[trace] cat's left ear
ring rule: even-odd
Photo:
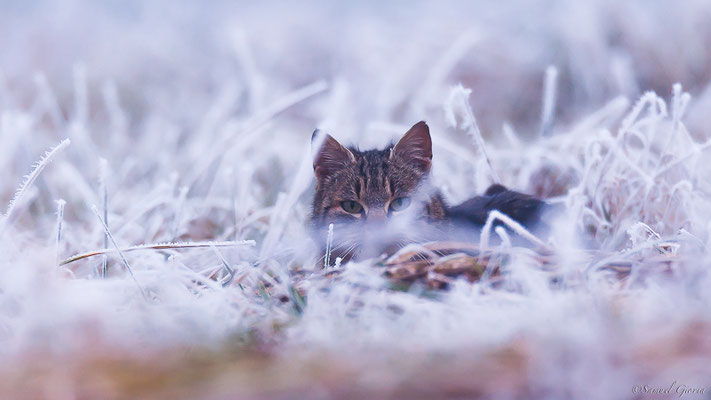
[[[424,121],[420,121],[411,128],[405,134],[392,149],[390,157],[418,167],[424,173],[429,172],[431,166],[432,154],[432,143],[428,126]]]
[[[313,165],[314,171],[317,178],[321,179],[347,167],[351,163],[355,161],[355,158],[351,151],[344,147],[335,139],[331,136],[317,129],[312,136],[312,143]]]

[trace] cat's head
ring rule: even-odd
[[[444,211],[440,197],[428,183],[432,159],[432,142],[426,122],[419,122],[406,132],[398,142],[381,150],[361,151],[354,147],[346,148],[329,135],[316,131],[312,137],[314,160],[313,164],[317,187],[314,199],[312,220],[316,229],[321,231],[330,224],[334,224],[336,230],[334,239],[338,245],[351,250],[344,253],[364,253],[370,256],[375,255],[389,245],[395,243],[402,244],[421,230],[427,229],[421,219],[440,219],[444,217]]]

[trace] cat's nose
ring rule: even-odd
[[[385,222],[387,219],[387,214],[384,209],[374,208],[373,208],[369,210],[366,217],[367,221],[372,222]]]

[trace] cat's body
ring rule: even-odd
[[[492,185],[483,196],[478,196],[452,207],[447,206],[438,190],[431,185],[429,178],[432,156],[432,145],[428,126],[423,122],[418,122],[397,143],[382,150],[360,151],[356,148],[345,148],[330,136],[315,132],[312,140],[315,148],[314,170],[318,182],[313,204],[312,221],[316,239],[325,247],[327,226],[334,223],[333,256],[346,259],[371,257],[390,252],[407,243],[446,239],[472,240],[486,220],[490,211],[496,209],[510,216],[525,226],[532,227],[539,223],[545,203],[528,195],[509,190],[500,185]],[[465,237],[450,237],[466,231],[473,233]]]
[[[474,197],[456,206],[447,208],[447,217],[452,221],[460,225],[470,225],[474,227],[482,227],[486,222],[490,211],[497,210],[507,215],[524,226],[532,229],[540,226],[542,213],[547,209],[547,204],[543,201],[526,194],[510,190],[499,184],[494,184],[489,187],[483,195]]]

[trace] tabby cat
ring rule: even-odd
[[[354,147],[346,148],[332,137],[317,130],[313,133],[314,165],[317,186],[313,202],[312,223],[315,238],[325,250],[328,226],[334,224],[332,257],[362,259],[389,253],[408,243],[447,239],[463,241],[475,239],[491,210],[497,209],[530,228],[540,223],[540,215],[547,204],[528,195],[509,190],[502,185],[493,185],[481,196],[477,196],[456,206],[448,206],[437,189],[432,186],[429,178],[432,159],[432,142],[427,124],[422,121],[414,125],[397,143],[382,150],[361,151]],[[460,238],[463,232],[474,233]],[[471,230],[464,232],[462,226]]]

